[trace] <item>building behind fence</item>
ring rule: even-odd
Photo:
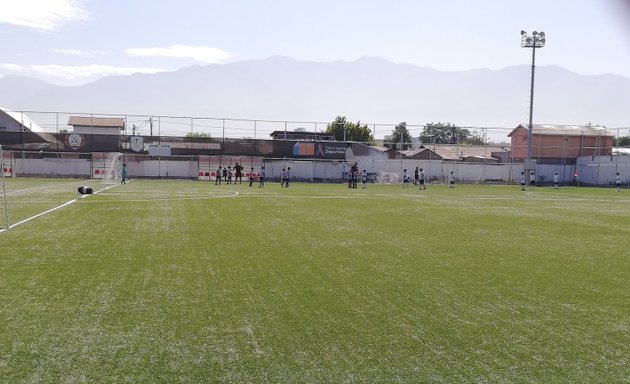
[[[513,128],[498,128],[468,127],[476,136],[504,142],[500,144],[474,145],[426,143],[414,142],[411,149],[401,150],[404,143],[388,143],[379,138],[391,133],[396,124],[368,124],[380,143],[388,146],[370,146],[365,143],[337,141],[325,133],[326,123],[210,118],[29,112],[18,112],[0,109],[0,145],[4,147],[3,171],[6,176],[33,176],[98,178],[101,171],[103,154],[119,152],[127,165],[128,177],[179,178],[214,180],[218,167],[242,165],[246,179],[252,172],[256,177],[264,165],[267,177],[273,180],[279,178],[283,168],[291,167],[293,179],[312,182],[338,182],[344,180],[351,164],[356,162],[371,175],[383,172],[402,174],[405,168],[412,175],[416,167],[422,168],[430,180],[442,182],[452,170],[459,182],[482,183],[512,183],[519,180],[527,150],[527,128],[520,124]],[[548,182],[557,171],[562,183],[611,184],[617,171],[626,182],[630,175],[629,160],[622,148],[614,148],[613,140],[628,132],[626,128],[607,129],[593,126],[534,125],[532,140],[533,158],[536,165],[535,171],[539,182]],[[423,127],[409,124],[408,128],[412,137],[418,138]]]

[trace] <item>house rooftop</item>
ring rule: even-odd
[[[412,157],[423,151],[429,150],[441,157],[444,160],[459,160],[463,158],[475,157],[480,158],[491,159],[494,152],[509,152],[509,146],[466,145],[431,144],[427,144],[418,149],[414,149],[400,152],[407,157]]]
[[[93,117],[71,116],[68,121],[68,125],[75,126],[91,127],[114,128],[125,128],[125,118],[111,118]]]
[[[17,122],[19,124],[31,131],[31,132],[42,133],[47,132],[43,128],[29,118],[25,113],[21,112],[16,112],[4,107],[0,107],[0,110]]]
[[[534,124],[532,127],[532,134],[537,135],[554,135],[577,136],[613,136],[604,126],[582,125],[567,125],[545,124]],[[516,128],[509,133],[507,137],[511,137],[516,130],[521,129],[528,129],[527,125],[523,124],[519,124]]]

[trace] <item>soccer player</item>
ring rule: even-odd
[[[367,174],[366,170],[363,170],[361,177],[362,187],[362,189],[364,189],[366,188],[367,178]]]
[[[419,186],[419,190],[424,190],[426,189],[425,182],[425,174],[422,168],[420,168],[419,171],[419,178],[418,182]]]
[[[558,172],[555,172],[553,178],[554,185],[554,189],[559,189],[559,177]]]
[[[222,171],[223,173],[222,166],[219,166],[217,172],[216,170],[215,185],[221,185]]]
[[[521,172],[520,182],[521,190],[521,191],[525,191],[526,181],[526,177],[524,172]]]
[[[283,168],[281,174],[281,187],[284,187],[287,179],[287,172],[285,168]]]
[[[418,185],[419,177],[419,168],[417,165],[414,172],[414,185]]]
[[[254,180],[254,169],[255,168],[251,167],[249,175],[249,187],[252,187]]]
[[[227,168],[223,168],[222,173],[223,180],[227,183],[228,177],[228,170]]]
[[[227,184],[231,184],[232,178],[232,171],[231,166],[228,166],[227,169]]]
[[[242,170],[245,168],[237,162],[234,167],[235,173],[235,179],[234,183],[236,184],[237,179],[238,180],[240,185],[241,183],[242,185]]]
[[[287,167],[286,177],[285,186],[287,189],[289,186],[290,176],[291,168],[289,167]]]
[[[449,188],[454,188],[455,182],[454,174],[453,171],[450,171],[450,174],[448,176]]]
[[[409,184],[410,178],[409,174],[407,173],[407,169],[404,169],[403,182],[402,186],[403,188],[407,188]]]
[[[260,188],[264,187],[265,181],[265,168],[263,165],[259,174],[259,188]]]
[[[535,186],[535,183],[536,179],[534,171],[530,171],[529,178],[530,182],[529,183],[530,190],[533,190]]]
[[[616,191],[619,192],[620,190],[621,185],[621,181],[619,172],[617,172],[616,175],[615,179]]]
[[[126,184],[127,168],[125,163],[123,163],[121,174],[121,184]]]
[[[352,188],[356,189],[357,187],[358,174],[359,170],[358,164],[356,161],[351,168],[351,180]]]

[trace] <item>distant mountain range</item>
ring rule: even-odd
[[[431,122],[450,122],[461,126],[512,127],[529,119],[530,66],[526,65],[505,68],[500,70],[480,69],[464,71],[444,71],[408,64],[396,64],[380,58],[363,58],[350,62],[306,62],[278,56],[268,59],[190,67],[172,72],[109,77],[81,86],[63,87],[21,76],[6,76],[0,79],[0,105],[15,110],[56,111],[79,113],[108,113],[233,118],[329,122],[339,115],[345,115],[349,120],[370,123],[394,123],[423,124]],[[534,123],[555,124],[596,124],[610,127],[630,127],[630,79],[615,75],[580,75],[556,66],[537,66],[536,70]]]

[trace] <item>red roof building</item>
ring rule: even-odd
[[[608,156],[612,155],[613,140],[614,136],[601,126],[555,125],[533,125],[532,136],[532,159],[540,163],[556,164],[561,163],[574,163],[577,158],[583,156]],[[511,138],[512,159],[517,162],[523,161],[527,158],[528,148],[528,128],[521,123],[507,136]]]

